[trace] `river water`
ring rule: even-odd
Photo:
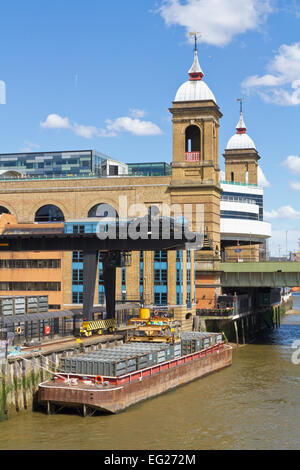
[[[293,309],[298,310],[300,311],[300,292],[299,292],[292,294],[293,304]]]
[[[0,423],[0,449],[35,449],[52,450],[56,449],[77,450],[84,449],[125,450],[144,449],[155,450],[166,449],[170,450],[219,449],[300,449],[300,365],[292,363],[292,353],[296,351],[290,347],[294,340],[300,340],[300,315],[286,315],[280,329],[274,331],[252,344],[234,350],[232,367],[196,381],[166,394],[139,404],[118,415],[84,417],[59,414],[50,416],[40,413],[24,413]]]

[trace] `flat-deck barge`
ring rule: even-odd
[[[232,364],[232,348],[222,342],[208,348],[158,364],[150,367],[117,377],[103,377],[103,382],[98,384],[95,376],[85,376],[70,374],[59,374],[49,381],[39,384],[38,397],[39,402],[47,407],[49,413],[51,406],[78,408],[82,407],[85,415],[87,409],[108,413],[117,413],[139,402],[159,395],[172,389],[229,366]]]

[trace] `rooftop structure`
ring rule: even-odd
[[[48,177],[52,178],[67,177],[74,177],[101,176],[102,172],[101,166],[108,157],[101,153],[94,150],[80,150],[76,151],[33,152],[25,153],[0,154],[0,179],[14,179],[30,177],[31,178],[40,178]]]
[[[221,223],[220,225],[222,245],[223,249],[229,253],[232,260],[236,260],[245,261],[244,257],[258,260],[259,256],[259,245],[261,253],[266,240],[271,237],[271,224],[263,221],[263,198],[264,192],[263,188],[258,186],[258,161],[260,158],[253,141],[246,133],[246,126],[244,120],[242,108],[242,100],[238,99],[241,103],[240,116],[236,129],[236,134],[232,136],[227,145],[224,156],[225,157],[226,181],[220,181],[222,189],[220,208]],[[246,247],[242,248],[239,244],[248,245],[248,252]],[[257,248],[253,250],[251,246],[257,244]],[[225,259],[228,260],[228,254]]]
[[[199,63],[197,50],[195,48],[194,57],[194,61],[189,71],[190,79],[182,84],[179,88],[177,92],[174,101],[175,102],[203,101],[213,100],[216,104],[216,99],[214,95],[210,89],[207,85],[202,79],[204,75]]]
[[[85,151],[40,152],[39,153],[5,154],[0,154],[0,180],[7,180],[14,181],[30,179],[44,180],[45,179],[67,179],[88,178],[110,177],[117,176],[171,176],[171,165],[165,162],[124,163],[108,157],[102,153],[94,150],[87,150]]]
[[[236,127],[237,133],[232,136],[228,142],[226,149],[229,150],[252,149],[256,149],[255,145],[253,141],[246,133],[247,128],[246,127],[243,116],[243,112],[241,110],[240,114],[240,118],[238,123]]]

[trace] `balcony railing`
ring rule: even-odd
[[[225,308],[205,309],[197,309],[196,311],[196,315],[199,316],[216,316],[220,317],[221,316],[226,317],[230,317],[234,315],[235,313],[234,308],[232,307],[227,307],[229,308]]]
[[[237,182],[230,181],[220,180],[220,184],[225,184],[241,186],[247,186],[254,187],[260,189],[262,188],[256,184],[247,183]]]
[[[200,161],[200,152],[185,152],[185,161]]]

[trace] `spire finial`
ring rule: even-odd
[[[246,130],[246,126],[244,122],[243,115],[243,103],[244,99],[242,98],[237,98],[237,102],[241,103],[240,104],[240,118],[236,128],[237,130],[237,134],[245,134],[247,129]]]
[[[189,73],[190,77],[190,80],[200,80],[202,79],[204,75],[199,63],[198,58],[197,45],[197,41],[198,37],[201,37],[201,34],[198,32],[190,32],[189,35],[193,37],[195,42],[194,49],[194,61],[192,66],[188,73]]]
[[[194,49],[195,52],[197,52],[197,41],[198,37],[201,37],[201,33],[199,32],[191,32],[190,31],[189,36],[194,37],[195,44]]]
[[[243,113],[243,100],[245,99],[241,98],[237,98],[237,102],[240,102],[240,113]]]

